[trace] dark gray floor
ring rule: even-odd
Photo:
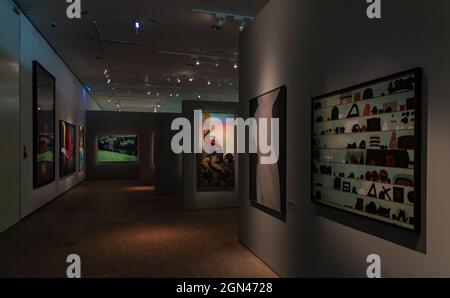
[[[0,277],[65,277],[67,255],[75,253],[81,256],[82,277],[277,277],[274,272],[238,242],[237,209],[187,211],[183,210],[180,196],[155,195],[152,187],[141,187],[130,181],[87,181],[62,196],[33,214],[11,229],[0,235]]]

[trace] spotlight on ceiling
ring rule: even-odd
[[[147,95],[151,95],[151,91],[149,91],[148,90]]]
[[[220,66],[220,63],[218,58],[215,63],[215,66],[218,67]]]
[[[179,93],[178,94],[177,92],[176,97],[179,97]]]
[[[199,58],[197,58],[195,63],[198,67],[200,65],[200,61]]]
[[[161,105],[159,104],[158,103],[157,108],[161,108]]]
[[[107,84],[110,84],[111,83],[111,79],[109,77],[107,80]]]
[[[238,67],[239,67],[237,62],[235,60],[234,64],[233,68],[234,66],[234,69],[238,69]]]
[[[105,76],[106,75],[108,74],[108,70],[106,68],[104,71]]]
[[[242,21],[241,26],[240,24],[239,31],[242,32],[243,32],[245,28],[245,21]]]
[[[211,81],[209,80],[208,79],[207,84],[210,86],[211,85]]]
[[[177,83],[181,83],[181,82],[180,78],[177,78]]]
[[[193,82],[194,80],[191,76],[189,79],[189,82]]]
[[[134,27],[136,31],[136,34],[138,34],[141,26],[140,22],[136,20],[135,22],[134,20]]]
[[[158,93],[157,91],[156,96],[159,96],[159,92]]]
[[[111,102],[111,99],[109,98],[106,100],[109,102]]]

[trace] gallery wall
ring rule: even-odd
[[[237,207],[238,203],[238,190],[239,192],[238,175],[239,163],[235,161],[235,179],[236,183],[233,191],[209,191],[205,190],[200,192],[197,188],[197,182],[198,176],[197,167],[198,160],[197,155],[192,153],[193,154],[183,154],[183,180],[184,208],[189,209],[214,208]],[[209,112],[231,114],[238,116],[238,107],[237,103],[202,101],[183,101],[182,112],[183,110],[183,117],[190,120],[192,124],[191,128],[193,137],[194,134],[194,110],[201,110],[204,112]],[[194,145],[195,139],[192,140],[192,145]]]
[[[100,111],[87,111],[87,169],[88,179],[139,179],[142,184],[154,184],[155,180],[155,167],[153,163],[153,135],[155,132],[155,116],[150,113],[106,112]],[[103,136],[129,136],[134,135],[138,136],[139,156],[139,161],[131,163],[97,163],[97,138]]]
[[[19,16],[13,11],[13,7],[8,0],[0,0],[0,94],[0,132],[2,136],[2,142],[0,146],[0,163],[2,167],[2,171],[0,171],[0,187],[1,191],[0,202],[0,233],[19,221],[20,217],[20,107],[20,103],[19,99],[20,93],[19,58]]]
[[[20,94],[21,117],[21,148],[24,155],[21,162],[21,216],[24,217],[73,187],[85,179],[85,173],[76,170],[74,174],[59,179],[59,120],[63,120],[77,126],[85,126],[85,113],[88,94],[79,81],[23,13],[20,16]],[[56,107],[55,120],[56,130],[55,159],[56,177],[54,182],[33,190],[33,72],[33,60],[37,61],[55,77],[56,87],[55,95]]]
[[[156,192],[159,194],[176,194],[181,193],[183,188],[182,175],[182,160],[181,155],[174,153],[171,148],[171,141],[173,136],[177,132],[171,130],[172,121],[176,118],[181,116],[180,114],[166,113],[158,113],[156,116],[156,131],[154,136],[155,144],[155,150],[153,158],[156,172],[155,183]]]
[[[367,1],[349,0],[343,6],[340,0],[271,0],[250,26],[242,33],[240,41],[240,110],[243,115],[248,115],[250,99],[282,85],[287,85],[287,223],[283,222],[251,206],[249,200],[248,157],[240,156],[240,241],[282,276],[365,277],[367,266],[366,259],[369,254],[379,254],[382,261],[382,277],[399,277],[450,276],[449,260],[450,238],[445,228],[450,225],[447,174],[450,159],[449,155],[450,105],[447,80],[450,74],[450,38],[450,21],[446,15],[450,8],[450,3],[445,0],[435,0],[432,5],[404,0],[382,2],[382,20],[369,20],[366,15]],[[422,178],[422,230],[419,234],[312,203],[310,191],[311,175],[311,103],[313,97],[409,69],[420,66],[424,72],[423,108]]]

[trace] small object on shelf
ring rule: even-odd
[[[356,187],[353,187],[352,192],[353,194],[357,194],[357,192]]]
[[[378,209],[377,213],[378,215],[386,218],[390,218],[391,209],[389,208],[385,208],[381,206]]]
[[[407,196],[409,202],[413,204],[415,203],[415,193],[414,191],[410,191]]]
[[[373,172],[372,170],[371,178],[373,182],[378,182],[379,180],[379,176],[378,172],[374,170]]]
[[[355,118],[360,116],[359,108],[357,104],[353,104],[353,105],[350,110],[347,116],[348,120],[350,118]]]
[[[367,213],[376,215],[378,210],[377,209],[376,204],[374,202],[370,202],[367,206],[366,204],[365,210]]]
[[[353,101],[353,96],[351,92],[349,93],[341,94],[340,98],[340,102],[341,104],[345,104],[352,103]]]
[[[380,171],[380,182],[385,183],[389,182],[388,181],[388,173],[387,171],[383,169],[383,170]]]
[[[363,125],[360,130],[360,132],[367,132],[367,126]]]
[[[401,221],[405,223],[409,220],[407,219],[405,210],[402,210],[400,209],[397,215],[392,215],[392,219],[399,221]]]
[[[367,120],[367,131],[370,132],[380,131],[381,129],[381,118],[372,118]]]
[[[317,110],[321,109],[321,102],[316,102],[314,106],[315,108],[315,110]]]
[[[355,179],[355,175],[356,174],[352,173],[348,176],[348,178],[353,179]]]
[[[416,108],[416,103],[415,98],[410,98],[406,100],[406,110],[415,110]]]
[[[393,179],[394,180],[394,184],[396,185],[408,187],[413,187],[414,185],[413,180],[413,176],[411,175],[401,174],[403,175],[395,175]]]
[[[398,138],[398,149],[413,150],[416,148],[416,140],[415,136],[407,135],[409,136],[403,136]]]
[[[365,210],[364,209],[364,200],[361,198],[357,198],[356,200],[355,209],[361,211]]]
[[[320,168],[320,173],[323,175],[330,175],[332,174],[332,170],[331,166],[326,166],[322,165]]]
[[[371,136],[370,139],[369,148],[372,149],[380,149],[380,136]]]
[[[406,110],[406,105],[400,105],[400,111],[402,112]]]
[[[398,149],[397,140],[397,136],[396,131],[393,131],[391,137],[389,145],[389,149],[392,150],[396,150]]]
[[[388,102],[383,104],[383,108],[387,113],[391,113],[394,112],[394,113],[398,111],[398,105],[397,101],[391,101],[393,102]]]
[[[378,109],[375,105],[372,109],[371,113],[374,115],[377,115],[378,113]]]
[[[360,131],[360,126],[357,124],[355,124],[352,128],[352,132],[355,133],[361,132]]]
[[[343,182],[342,189],[343,193],[344,192],[350,193],[351,189],[351,184],[348,182]]]
[[[347,149],[357,149],[357,147],[356,143],[352,143],[354,144],[349,144],[347,145]]]
[[[338,120],[339,118],[339,111],[338,107],[335,106],[332,110],[331,119],[334,120]]]
[[[321,116],[319,116],[316,120],[317,123],[319,123],[323,122],[323,117]]]
[[[404,204],[404,189],[399,187],[394,187],[393,193],[394,201],[395,202]]]
[[[382,131],[388,131],[389,130],[389,126],[386,120],[385,119],[382,129]]]
[[[342,182],[341,178],[336,177],[334,180],[333,187],[335,190],[340,191],[341,189]]]
[[[354,101],[357,102],[361,101],[361,92],[355,92],[354,95]]]
[[[367,195],[368,197],[377,198],[378,198],[377,194],[376,187],[375,183],[373,183]]]
[[[392,188],[387,188],[384,186],[382,186],[383,191],[382,192],[384,193],[385,197],[385,200],[387,197],[387,200],[392,201],[392,199],[390,195],[391,189]]]
[[[363,140],[360,142],[359,149],[366,149],[366,142],[367,141]]]
[[[367,116],[371,115],[371,106],[370,104],[366,104],[363,111],[363,116]]]
[[[364,100],[371,99],[374,97],[374,94],[372,89],[371,88],[367,88],[363,93],[363,98]]]

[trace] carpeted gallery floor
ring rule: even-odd
[[[66,260],[67,255],[75,253],[81,256],[81,277],[277,277],[277,275],[238,241],[237,209],[204,210],[188,211],[182,209],[182,201],[180,195],[156,195],[152,187],[142,187],[131,181],[87,181],[42,208],[12,228],[0,235],[0,277],[65,277],[67,265]]]

